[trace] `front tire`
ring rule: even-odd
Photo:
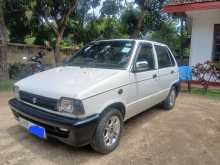
[[[105,154],[112,152],[119,144],[120,139],[122,131],[123,125],[123,119],[122,114],[118,109],[112,108],[108,108],[101,116],[101,118],[98,125],[94,136],[91,144],[92,148],[96,151],[100,153]]]
[[[163,103],[163,108],[167,110],[170,110],[174,108],[176,100],[176,91],[174,87],[172,87],[167,98],[166,99]]]

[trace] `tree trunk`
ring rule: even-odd
[[[60,46],[62,38],[63,37],[59,34],[57,34],[56,39],[55,48],[54,52],[55,64],[57,65],[61,62],[60,51]]]
[[[144,21],[145,14],[144,9],[141,9],[141,12],[139,17],[138,22],[132,35],[131,34],[131,38],[137,39],[139,34],[141,31]]]
[[[3,8],[3,0],[0,0],[0,80],[5,80],[9,79],[8,69],[7,60],[7,32],[4,19]]]

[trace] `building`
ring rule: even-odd
[[[191,38],[191,50],[189,62],[189,65],[193,66],[198,63],[203,63],[208,60],[220,61],[220,0],[173,0],[171,3],[164,7],[164,12],[171,13],[179,15],[187,15],[187,21],[190,27],[192,33]]]

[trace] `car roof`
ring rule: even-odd
[[[135,41],[139,43],[142,42],[150,43],[155,45],[166,46],[168,46],[166,44],[153,41],[149,40],[145,40],[135,39],[110,39],[106,40],[98,40],[94,42],[98,42],[113,41]]]

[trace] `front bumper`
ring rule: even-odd
[[[54,138],[60,141],[73,146],[82,146],[86,145],[90,143],[94,134],[98,123],[99,115],[95,115],[82,119],[67,117],[62,116],[44,111],[40,109],[33,107],[15,99],[11,99],[10,101],[9,99],[9,105],[13,113],[16,118],[21,117],[26,119],[46,129],[47,136],[50,137]],[[67,131],[63,131],[63,129],[69,130]]]

